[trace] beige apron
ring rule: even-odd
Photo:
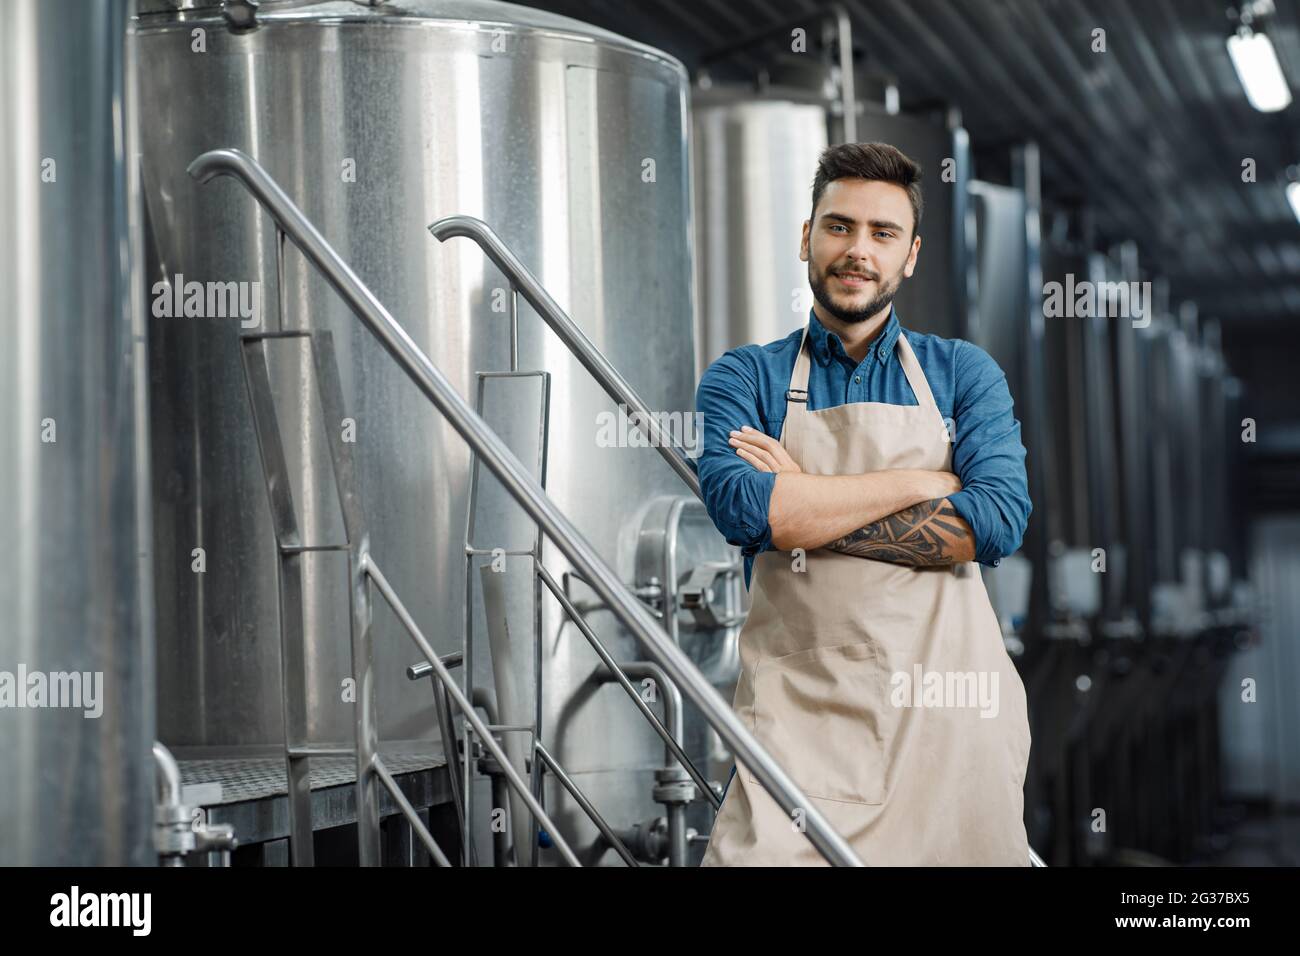
[[[802,571],[794,553],[771,550],[757,556],[753,570],[751,610],[738,641],[741,667],[733,707],[752,732],[867,865],[1030,865],[1023,817],[1023,787],[1031,742],[1024,687],[1004,648],[1001,632],[975,563],[919,569],[817,549],[806,553]],[[905,333],[897,338],[897,354],[919,404],[911,407],[865,401],[810,412],[805,405],[810,359],[806,330],[790,383],[781,442],[804,473],[844,475],[887,469],[950,470],[951,450],[946,427]],[[714,824],[702,865],[825,865],[825,859],[739,760]]]

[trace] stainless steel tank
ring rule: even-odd
[[[1240,445],[1240,426],[1230,427],[1228,371],[1222,354],[1220,325],[1215,321],[1208,321],[1203,325],[1198,368],[1199,416],[1203,423],[1204,436],[1201,442],[1201,469],[1204,473],[1201,505],[1202,547],[1205,556],[1204,585],[1207,607],[1221,607],[1230,603],[1232,578],[1230,533],[1229,528],[1232,517],[1228,487],[1231,456]]]
[[[133,271],[138,267],[134,163],[129,124],[131,60],[126,0],[89,4],[68,0],[16,0],[5,5],[0,33],[0,334],[0,386],[5,412],[0,419],[0,723],[0,865],[146,865],[153,861],[153,641],[142,318]]]
[[[1049,414],[1052,423],[1047,430],[1053,494],[1036,511],[1057,551],[1066,548],[1081,548],[1089,543],[1092,521],[1087,490],[1085,400],[1087,393],[1083,379],[1085,322],[1068,316],[1051,316],[1044,322]],[[1043,280],[1045,287],[1054,283],[1064,288],[1071,277],[1080,283],[1089,277],[1088,253],[1077,246],[1068,246],[1062,241],[1048,241],[1043,247]]]
[[[1005,373],[1013,399],[1023,395],[1026,342],[1028,278],[1026,217],[1027,205],[1024,189],[973,179],[968,185],[969,197],[967,233],[975,239],[966,254],[969,271],[967,289],[974,293],[969,300],[962,337],[986,350]]]
[[[697,337],[698,374],[730,348],[752,343],[765,344],[783,337],[806,322],[813,298],[807,279],[807,264],[799,259],[802,226],[810,213],[812,185],[820,155],[827,145],[827,112],[823,104],[755,97],[752,93],[723,87],[692,92],[693,142],[700,304]]]
[[[1092,307],[1076,307],[1076,289],[1104,289],[1104,283],[1122,281],[1118,265],[1104,254],[1088,250],[1080,244],[1058,240],[1045,245],[1043,272],[1045,290],[1051,287],[1062,310],[1044,320],[1049,424],[1045,431],[1053,490],[1041,511],[1049,542],[1049,571],[1051,607],[1059,615],[1090,619],[1102,614],[1109,620],[1125,616],[1123,588],[1128,575],[1129,542],[1142,543],[1142,535],[1124,532],[1124,473],[1121,469],[1125,418],[1133,412],[1130,361],[1117,362],[1117,350],[1130,348],[1134,330],[1131,316],[1112,316],[1110,306],[1098,295]],[[1108,571],[1104,575],[1091,570],[1103,553]]]
[[[1167,285],[1157,278],[1147,287],[1154,292],[1144,300],[1140,314],[1108,319],[1109,349],[1103,360],[1109,367],[1113,390],[1113,466],[1118,495],[1109,526],[1123,548],[1122,576],[1107,581],[1113,619],[1123,619],[1128,632],[1151,633],[1151,469],[1149,432],[1153,427],[1147,395],[1153,320]],[[1119,281],[1141,282],[1137,244],[1127,241],[1120,243],[1111,259]]]
[[[236,146],[262,164],[463,394],[473,401],[480,371],[510,369],[509,285],[469,240],[434,241],[427,224],[455,213],[482,218],[501,236],[655,411],[692,411],[694,294],[685,70],[661,52],[562,16],[484,0],[404,0],[376,7],[346,2],[263,4],[253,27],[235,31],[216,8],[141,14],[143,167],[151,231],[150,278],[260,283],[261,328],[330,330],[341,369],[347,417],[355,420],[357,479],[376,561],[441,653],[461,649],[470,458],[465,446],[292,249],[286,253],[284,289],[276,288],[274,226],[234,180],[199,186],[185,175],[186,164],[206,149]],[[239,357],[240,318],[150,318],[154,483],[157,517],[160,735],[185,753],[262,747],[282,741],[274,538]],[[652,448],[601,447],[598,416],[614,405],[521,299],[517,364],[551,374],[546,481],[552,497],[631,584],[640,523],[654,500],[686,490]],[[619,688],[600,682],[600,661],[548,596],[542,601],[543,740],[614,827],[663,812],[650,796],[664,748]],[[273,350],[279,414],[307,542],[342,539],[323,429],[315,399],[309,360],[297,345]],[[350,672],[344,559],[325,555],[307,564],[309,719],[314,741],[349,741],[354,716],[340,689]],[[394,618],[377,603],[374,632],[381,740],[429,738],[436,732],[429,687],[409,684],[403,670],[419,656]],[[483,412],[527,462],[536,461],[542,411],[538,379],[485,379]],[[528,557],[505,558],[513,662],[533,708],[533,581]],[[532,544],[533,526],[483,470],[473,545],[519,550]],[[476,687],[493,687],[477,564],[473,573]],[[641,656],[607,611],[594,608],[588,619],[620,661]],[[548,802],[580,848],[595,831],[558,790]],[[545,562],[558,580],[568,566],[550,550]],[[592,592],[571,580],[574,600],[588,604]],[[192,571],[194,548],[204,548],[206,571]]]
[[[901,322],[908,329],[950,338],[963,337],[966,302],[964,295],[965,267],[960,248],[968,221],[965,213],[971,169],[969,136],[956,122],[956,115],[893,113],[866,103],[857,123],[858,140],[890,143],[921,165],[924,205],[921,226],[922,245],[913,277],[904,281],[894,299]]]
[[[1098,309],[1084,320],[1084,380],[1087,407],[1086,434],[1088,489],[1091,504],[1090,553],[1095,549],[1104,550],[1107,573],[1092,575],[1100,589],[1100,613],[1104,621],[1113,621],[1122,616],[1121,589],[1126,578],[1129,538],[1123,527],[1123,504],[1119,467],[1120,441],[1115,404],[1119,389],[1116,364],[1113,357],[1116,339],[1132,334],[1135,316],[1116,307],[1104,306],[1098,294]],[[1094,253],[1090,258],[1092,279],[1096,283],[1127,283],[1138,279],[1136,272],[1130,273],[1113,257]]]
[[[1044,433],[1046,424],[1038,419],[1045,403],[1035,400],[1033,389],[1041,383],[1041,319],[1032,314],[1040,303],[1030,304],[1031,270],[1038,267],[1037,226],[1038,209],[1023,185],[1010,186],[972,179],[967,186],[965,245],[959,250],[958,261],[966,263],[966,282],[958,298],[967,302],[961,337],[986,350],[1005,374],[1027,454],[1026,463],[1028,486],[1037,511],[1043,503],[1045,483],[1041,474],[1040,448],[1034,437]],[[979,570],[1009,646],[1014,650],[1023,646],[1034,583],[1034,562],[1041,544],[1035,537],[1042,533],[1038,523],[1030,523],[1019,551],[1002,559],[998,567]],[[1024,174],[1035,178],[1031,185],[1036,191],[1036,166]]]
[[[1160,633],[1186,635],[1196,631],[1203,602],[1202,500],[1203,488],[1201,431],[1206,424],[1197,413],[1199,402],[1196,362],[1197,352],[1188,327],[1173,316],[1156,314],[1152,321],[1147,399],[1153,424],[1150,435],[1152,526],[1152,628]]]

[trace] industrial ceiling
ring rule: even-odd
[[[1172,301],[1195,300],[1202,314],[1231,322],[1274,323],[1300,314],[1300,225],[1285,199],[1284,186],[1300,161],[1300,101],[1277,113],[1259,113],[1248,102],[1224,45],[1234,25],[1224,0],[846,0],[863,69],[896,78],[903,109],[943,102],[957,107],[977,149],[1034,139],[1041,149],[1045,201],[1088,208],[1100,241],[1137,240],[1145,267],[1169,278]],[[599,25],[671,52],[694,73],[702,56],[741,38],[806,14],[811,20],[828,6],[809,0],[536,0],[530,4]],[[1276,11],[1262,23],[1292,87],[1300,87],[1300,2],[1277,0]],[[761,53],[735,57],[735,76],[753,75],[764,66]],[[1093,52],[1096,29],[1105,30],[1105,52]],[[1254,160],[1255,182],[1243,182],[1244,161]]]

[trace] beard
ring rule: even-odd
[[[883,288],[879,288],[879,275],[872,273],[864,273],[877,283],[878,293],[870,300],[860,305],[851,302],[835,301],[829,288],[829,278],[831,271],[823,272],[819,275],[814,274],[813,264],[809,262],[808,280],[815,299],[827,312],[846,324],[853,324],[868,320],[892,303],[903,279],[903,267]]]

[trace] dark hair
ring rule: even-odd
[[[922,216],[923,205],[921,179],[922,167],[891,144],[877,142],[865,143],[848,143],[829,147],[822,152],[813,184],[811,219],[826,187],[832,181],[849,178],[889,182],[903,187],[907,192],[914,216],[913,235],[918,234]]]

